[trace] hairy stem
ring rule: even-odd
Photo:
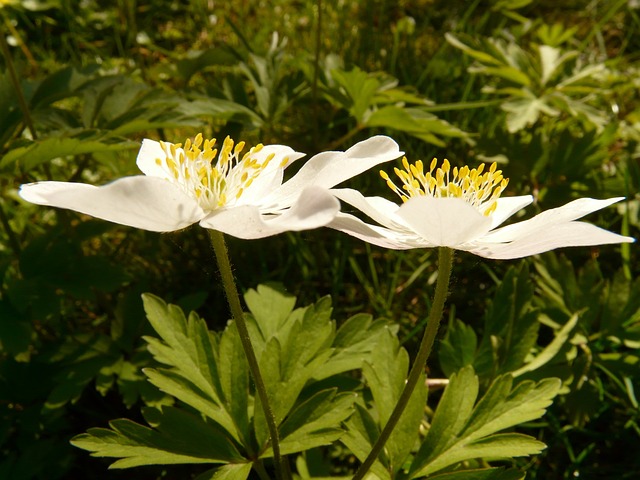
[[[278,430],[275,417],[270,405],[265,384],[260,371],[257,358],[251,342],[234,278],[226,244],[222,233],[214,230],[209,230],[210,239],[213,247],[232,316],[235,321],[248,364],[265,417],[269,431],[274,456],[277,478],[281,480],[285,480],[283,463],[280,451]]]
[[[389,438],[393,430],[400,419],[423,372],[432,349],[434,341],[438,331],[448,291],[453,258],[453,250],[446,247],[439,247],[438,274],[433,302],[418,353],[409,374],[404,388],[386,424],[368,456],[357,471],[352,480],[361,480],[373,464]]]

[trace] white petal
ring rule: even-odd
[[[587,246],[635,242],[633,238],[623,236],[608,231],[587,223],[574,221],[551,226],[534,232],[509,243],[489,243],[479,242],[478,246],[467,250],[483,257],[495,259],[511,259],[520,258],[549,251],[560,247]]]
[[[327,225],[329,227],[347,234],[367,242],[381,247],[401,250],[420,247],[428,247],[433,246],[426,243],[422,244],[416,239],[411,239],[405,234],[366,223],[354,216],[343,213],[339,213],[332,222]]]
[[[213,213],[202,220],[199,224],[206,228],[211,228],[236,237],[246,239],[254,239],[266,237],[288,231],[298,231],[316,228],[327,225],[335,217],[339,210],[339,201],[325,189],[310,186],[302,191],[297,202],[280,214],[263,214],[257,206],[245,205],[222,210]]]
[[[364,197],[359,191],[352,189],[333,189],[329,191],[338,198],[356,208],[373,220],[386,227],[391,229],[395,229],[400,226],[408,228],[404,221],[397,214],[400,207],[394,203],[381,197]]]
[[[588,214],[606,207],[623,199],[623,197],[617,197],[605,200],[600,200],[588,198],[583,198],[575,200],[561,207],[548,210],[541,213],[530,219],[511,225],[500,228],[490,233],[483,239],[484,241],[500,243],[509,242],[528,235],[545,230],[554,225],[569,222],[580,218]]]
[[[299,191],[306,186],[312,185],[330,188],[367,170],[377,165],[397,158],[403,154],[399,149],[397,143],[389,137],[381,136],[374,136],[355,145],[344,152],[323,152],[313,157],[305,163],[295,176],[281,186],[274,194],[282,202],[290,201],[297,196]]]
[[[166,155],[159,142],[148,139],[143,139],[142,144],[137,157],[136,163],[138,167],[145,175],[155,177],[167,179],[170,178],[168,171],[164,167],[160,166],[156,163],[156,159],[160,159],[164,162]]]
[[[428,196],[419,196],[410,199],[400,207],[398,214],[413,230],[431,244],[435,246],[445,246],[454,248],[460,245],[476,240],[486,234],[491,226],[491,219],[483,215],[475,208],[460,198],[435,198]]]
[[[151,231],[164,232],[179,230],[193,224],[203,217],[204,213],[194,200],[165,180],[153,177],[141,176],[125,177],[100,187],[79,183],[55,182],[42,182],[22,185],[19,193],[22,198],[32,203],[68,209],[120,224]]]
[[[530,194],[525,196],[509,197],[500,198],[496,200],[496,210],[490,215],[491,219],[491,229],[496,228],[515,213],[533,202],[533,198]]]
[[[297,152],[288,146],[278,145],[265,145],[258,153],[251,155],[261,164],[269,155],[273,154],[274,156],[265,169],[261,171],[249,187],[242,194],[239,204],[262,204],[267,197],[282,184],[284,167],[283,163],[286,159],[286,165],[304,156],[304,153]]]

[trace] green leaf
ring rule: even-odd
[[[249,424],[249,405],[250,391],[249,384],[250,380],[248,364],[235,322],[232,322],[225,330],[220,338],[218,353],[216,362],[223,402],[240,435],[242,435],[243,443],[248,444],[250,439]]]
[[[315,447],[332,444],[343,434],[344,430],[341,426],[342,422],[352,414],[353,410],[352,405],[356,398],[354,393],[337,393],[337,388],[320,391],[294,409],[288,417],[282,424],[280,429],[281,441],[280,447],[283,454],[305,451]]]
[[[520,368],[512,372],[513,377],[517,377],[523,374],[534,370],[546,364],[554,358],[566,344],[570,337],[570,335],[577,324],[579,319],[579,315],[575,313],[571,318],[555,335],[554,339],[538,354],[535,357]]]
[[[162,410],[145,409],[145,417],[147,422],[153,425],[152,429],[125,419],[110,421],[110,429],[97,428],[91,429],[87,433],[76,436],[70,441],[74,446],[90,451],[95,457],[115,457],[120,459],[111,464],[111,468],[127,468],[145,465],[195,463],[226,463],[243,459],[236,448],[216,426],[208,422],[203,421],[201,417],[173,407],[163,407]]]
[[[536,123],[541,113],[551,116],[558,116],[560,112],[549,104],[544,97],[540,98],[536,97],[527,90],[528,96],[524,98],[513,99],[502,104],[501,107],[507,114],[506,119],[508,131],[514,133]]]
[[[360,123],[364,123],[365,114],[373,104],[373,99],[375,94],[380,87],[380,81],[373,75],[363,71],[356,67],[352,71],[334,70],[331,73],[333,80],[344,89],[351,103],[344,105],[349,111],[352,116]]]
[[[465,470],[454,472],[450,472],[429,476],[429,480],[523,480],[526,474],[515,469],[505,469],[501,467],[498,468],[490,468]]]
[[[445,338],[440,342],[438,352],[438,358],[442,369],[447,377],[466,366],[473,364],[475,358],[478,340],[473,328],[456,319],[447,327]]]
[[[364,461],[380,434],[380,428],[370,413],[364,405],[357,403],[355,405],[355,411],[346,424],[347,432],[339,439],[360,461]],[[381,479],[387,480],[391,480],[391,475],[386,467],[380,460],[385,454],[381,453],[371,467],[371,472],[376,475]]]
[[[265,285],[259,285],[256,290],[250,289],[244,294],[244,299],[256,325],[257,325],[260,333],[260,338],[264,344],[274,336],[284,322],[288,320],[291,313],[295,305],[295,297],[281,292],[271,286]],[[253,336],[251,337],[254,342],[260,339]]]
[[[478,374],[482,379],[493,378],[497,374],[510,372],[521,367],[532,350],[536,343],[539,326],[539,312],[532,306],[533,292],[533,285],[531,281],[528,267],[524,262],[519,268],[511,267],[504,276],[485,315],[483,336],[473,365]]]
[[[471,73],[481,73],[485,75],[493,75],[499,77],[523,87],[530,87],[532,83],[531,78],[520,70],[512,66],[505,66],[493,67],[482,66],[478,67],[471,67],[467,70]]]
[[[195,480],[246,480],[252,468],[252,463],[235,463],[233,464],[226,464],[212,471],[198,476]]]
[[[373,396],[373,408],[377,415],[377,430],[373,439],[375,441],[387,422],[404,388],[409,367],[409,359],[407,351],[400,347],[397,337],[387,329],[386,333],[381,335],[372,354],[371,361],[364,364],[363,373]],[[386,456],[382,457],[382,463],[392,478],[403,466],[418,437],[418,431],[423,415],[427,392],[423,377],[418,383],[400,419],[385,446]],[[356,450],[352,452],[357,456],[365,449],[361,446],[362,440],[370,437],[369,432],[358,432],[357,431],[344,441],[349,448],[352,443]],[[357,424],[357,418],[355,423],[349,422],[348,426],[349,430],[361,428],[364,424]],[[364,458],[357,457],[362,461]]]
[[[447,122],[424,110],[419,108],[410,108],[394,106],[385,106],[372,112],[365,120],[364,124],[368,127],[375,127],[388,128],[405,132],[426,142],[445,147],[445,143],[439,138],[441,136],[467,139],[467,133],[455,127]]]
[[[503,59],[499,59],[481,50],[473,48],[459,40],[458,38],[450,33],[445,33],[445,38],[447,42],[456,48],[461,50],[473,58],[480,61],[484,63],[498,66],[503,64]]]
[[[307,308],[302,319],[292,323],[291,328],[283,335],[279,334],[268,342],[260,360],[260,366],[267,388],[268,395],[277,424],[281,423],[291,410],[304,386],[309,379],[324,365],[331,354],[329,346],[334,332],[334,324],[330,320],[330,305],[327,299]],[[259,444],[263,445],[268,437],[262,408],[256,408],[255,417],[255,429]],[[277,337],[283,336],[282,340]]]
[[[339,328],[331,345],[332,353],[326,363],[313,376],[315,380],[321,380],[337,374],[360,368],[376,345],[378,336],[384,332],[387,322],[383,320],[373,321],[371,315],[359,314],[350,318]]]
[[[513,379],[509,374],[498,377],[491,385],[483,397],[476,403],[478,391],[478,380],[471,367],[466,367],[452,377],[441,399],[433,418],[431,427],[411,466],[410,479],[434,473],[461,462],[477,458],[493,459],[532,455],[540,452],[546,446],[532,437],[515,433],[499,434],[500,431],[541,417],[560,389],[560,381],[556,379],[546,379],[538,383],[526,380],[513,387]]]
[[[149,369],[144,371],[153,384],[167,393],[194,407],[220,424],[238,441],[242,441],[243,433],[238,430],[231,414],[226,410],[222,397],[222,389],[216,361],[216,339],[209,334],[205,322],[192,313],[187,321],[181,309],[174,305],[168,305],[154,295],[146,294],[142,298],[147,317],[155,330],[165,342],[145,336],[149,350],[158,362],[174,367],[170,370],[162,369]],[[239,420],[239,426],[243,425],[242,416]],[[227,361],[226,358],[219,361]]]
[[[26,145],[14,148],[0,159],[0,169],[6,169],[18,167],[24,172],[28,172],[34,168],[53,159],[84,154],[91,154],[138,148],[139,143],[86,131],[74,136],[59,136],[31,141]]]
[[[30,106],[35,109],[41,108],[49,105],[56,101],[72,96],[76,95],[81,91],[82,87],[94,78],[99,69],[99,65],[95,64],[79,69],[72,67],[65,67],[51,74],[41,81],[30,100]]]

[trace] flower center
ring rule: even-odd
[[[508,184],[508,179],[503,177],[501,170],[497,170],[497,163],[493,163],[485,173],[485,163],[480,164],[478,168],[470,169],[467,165],[459,169],[455,167],[451,168],[449,161],[445,159],[440,167],[436,169],[437,159],[432,160],[429,170],[425,174],[423,162],[419,160],[411,165],[404,156],[402,162],[405,170],[394,168],[394,172],[400,179],[402,183],[401,189],[392,181],[386,172],[381,170],[380,174],[390,188],[405,202],[410,198],[420,195],[424,196],[429,195],[437,198],[442,197],[456,197],[464,200],[480,210],[483,215],[488,216],[494,211],[497,205],[496,201]]]
[[[229,137],[225,138],[219,153],[215,147],[216,139],[204,140],[200,132],[193,141],[186,139],[185,145],[160,142],[161,147],[165,153],[165,158],[157,158],[155,161],[157,165],[164,168],[170,180],[188,194],[195,198],[204,210],[214,210],[235,203],[250,186],[255,179],[265,170],[275,155],[274,153],[259,158],[255,157],[263,148],[262,144],[257,145],[241,156],[245,146],[243,141],[236,143]],[[280,166],[283,169],[289,158],[284,158]]]

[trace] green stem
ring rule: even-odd
[[[280,453],[278,430],[275,417],[268,400],[268,396],[265,384],[261,374],[257,358],[252,345],[234,278],[226,244],[222,233],[214,230],[209,230],[210,239],[213,247],[230,309],[238,330],[240,338],[263,410],[269,431],[274,457],[277,479],[285,479],[282,459]]]
[[[453,250],[446,247],[439,247],[438,274],[434,297],[428,320],[418,353],[409,374],[404,388],[386,424],[368,456],[357,471],[352,480],[359,480],[363,478],[375,461],[386,443],[404,411],[425,367],[433,346],[434,341],[438,331],[448,291],[453,258]]]

